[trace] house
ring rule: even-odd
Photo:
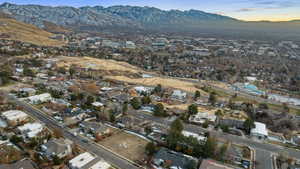
[[[254,122],[255,126],[255,128],[252,128],[250,132],[250,135],[253,137],[255,137],[259,139],[266,139],[268,136],[268,132],[266,128],[266,125],[263,123],[258,122]]]
[[[182,131],[183,136],[187,137],[191,137],[195,138],[201,143],[205,143],[207,141],[207,137],[201,135],[191,132],[186,131]]]
[[[28,97],[27,100],[30,102],[28,103],[35,104],[39,104],[44,103],[50,101],[51,101],[52,98],[50,94],[48,93],[43,93],[45,94],[36,95]]]
[[[60,138],[61,139],[52,139],[50,140],[46,143],[42,145],[41,146],[42,151],[47,158],[50,159],[54,156],[56,156],[60,158],[63,158],[69,155],[71,155],[72,151],[72,147],[71,147],[73,143],[69,140],[68,139],[64,139]]]
[[[22,95],[31,96],[35,95],[36,94],[36,90],[32,88],[21,88],[19,91]]]
[[[0,165],[0,169],[35,169],[37,168],[35,163],[33,161],[26,159],[22,159],[24,160],[17,161],[16,163],[8,164],[2,164]]]
[[[85,133],[91,133],[95,135],[96,136],[103,136],[111,133],[112,132],[110,128],[104,124],[97,122],[87,122],[85,121],[80,123],[80,127],[83,129]]]
[[[123,93],[116,95],[112,96],[112,100],[117,102],[122,103],[129,102],[129,95],[125,93]]]
[[[90,154],[92,153],[86,152],[77,156],[69,161],[69,168],[72,169],[108,169],[112,166],[111,165],[97,157],[97,156]]]
[[[10,111],[3,112],[1,115],[3,119],[7,121],[7,123],[11,126],[15,126],[22,123],[22,122],[26,122],[28,120],[29,116],[25,113],[23,111],[15,110],[8,110]]]
[[[152,132],[147,136],[151,139],[157,142],[162,144],[166,142],[166,140],[168,133],[168,129],[164,126],[160,124],[156,123],[153,123],[150,125]]]
[[[228,118],[224,119],[220,119],[219,121],[219,124],[222,125],[227,126],[231,128],[244,129],[244,121],[246,120],[241,120],[235,119]]]
[[[154,156],[152,162],[153,167],[155,168],[159,168],[163,169],[164,168],[181,169],[188,168],[190,165],[197,166],[198,160],[192,157],[181,153],[175,152],[166,148],[161,148]]]
[[[69,167],[72,169],[84,169],[84,165],[85,166],[89,163],[96,159],[96,156],[95,156],[88,152],[84,152],[86,153],[83,153],[77,156],[69,161]]]
[[[206,122],[207,121],[211,123],[215,123],[217,119],[217,116],[214,114],[206,112],[199,112],[195,115],[190,116],[189,120],[191,123],[202,124]]]
[[[180,90],[174,90],[171,96],[172,99],[181,100],[182,101],[186,99],[187,95],[187,93]]]
[[[200,169],[235,169],[231,167],[230,167],[220,163],[221,162],[213,161],[215,160],[206,159],[204,160],[203,160],[199,168]]]
[[[104,104],[100,102],[94,102],[93,101],[92,106],[96,108],[100,108],[104,106]]]
[[[144,94],[149,94],[155,89],[152,87],[148,87],[140,86],[136,86],[135,88],[134,86],[134,90],[138,93],[141,94],[146,93]]]
[[[22,126],[20,126],[17,128],[19,132],[23,135],[24,138],[32,138],[37,136],[44,128],[44,126],[40,123],[36,122],[34,123],[27,123]]]
[[[144,127],[142,126],[144,126],[149,123],[149,122],[142,119],[137,118],[133,116],[124,116],[120,117],[117,121],[118,122],[117,125],[121,127],[125,127],[133,130],[138,132],[142,132]]]

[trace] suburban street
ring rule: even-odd
[[[56,121],[48,116],[47,115],[28,104],[21,101],[20,101],[12,96],[5,94],[9,100],[14,102],[15,103],[19,106],[23,107],[26,112],[30,115],[37,119],[46,124],[47,127],[52,128],[57,128],[61,130],[62,132],[64,137],[69,139],[80,146],[88,151],[93,153],[107,161],[117,167],[123,169],[136,169],[141,168],[132,164],[126,160],[103,148],[91,141],[85,139],[79,136],[75,136],[71,133],[66,128],[62,126]]]

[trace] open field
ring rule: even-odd
[[[98,143],[124,157],[133,161],[140,160],[145,156],[145,147],[148,142],[148,141],[134,135],[126,133],[127,132],[114,132],[114,134],[112,136],[108,137]]]
[[[31,25],[16,21],[17,20],[6,18],[0,18],[0,34],[5,34],[10,36],[6,39],[17,40],[43,46],[62,46],[64,43],[60,41],[48,38],[54,34],[47,32],[32,25]]]
[[[70,67],[71,65],[75,65],[80,67],[83,68],[90,68],[96,70],[115,71],[125,72],[134,73],[138,73],[143,71],[139,68],[131,65],[125,62],[121,62],[112,60],[100,59],[88,57],[69,57],[63,56],[57,58],[58,60],[58,66],[61,67]]]
[[[111,79],[120,81],[134,84],[138,84],[148,86],[155,86],[159,84],[160,84],[164,87],[179,89],[188,92],[193,93],[197,90],[199,90],[200,91],[202,95],[207,95],[207,93],[196,87],[194,83],[190,82],[183,81],[175,79],[169,78],[156,77],[150,78],[131,78],[124,76],[106,76],[107,79]]]
[[[161,102],[160,103],[164,105],[164,107],[171,109],[177,109],[185,111],[187,110],[189,105],[192,105],[190,104],[181,104],[171,105]],[[198,112],[203,112],[214,113],[219,109],[208,109],[202,106],[198,106]]]

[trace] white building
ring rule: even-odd
[[[268,137],[268,132],[265,124],[263,123],[257,122],[253,123],[255,124],[255,128],[251,129],[250,135],[253,137],[257,137],[259,139],[264,139]]]
[[[96,157],[91,154],[92,153],[86,152],[84,153],[83,153],[77,156],[69,161],[69,167],[72,169],[80,169],[82,168],[90,162],[94,160]]]
[[[195,115],[190,116],[189,121],[193,123],[202,124],[206,122],[207,121],[213,123],[216,121],[217,117],[215,114],[213,114],[205,112],[199,112]]]
[[[86,152],[77,156],[69,161],[69,167],[72,169],[107,169],[111,167],[108,163],[100,159],[96,156],[95,156],[88,152]]]
[[[36,122],[34,123],[28,123],[22,126],[19,126],[18,128],[19,132],[23,135],[24,138],[33,138],[37,136],[44,128],[44,126],[40,123]]]
[[[36,95],[28,97],[27,100],[32,104],[39,104],[47,102],[52,100],[51,94],[47,93],[43,93],[45,94]]]
[[[18,124],[27,120],[29,116],[25,113],[23,111],[15,110],[8,110],[10,111],[3,112],[1,115],[7,122],[9,125],[13,125],[13,126]]]
[[[135,43],[131,41],[126,41],[125,44],[125,48],[131,49],[135,49],[136,47]]]
[[[187,93],[180,90],[174,90],[171,96],[173,99],[183,100],[186,99],[187,95]]]
[[[207,138],[204,136],[191,132],[186,131],[182,131],[183,136],[188,137],[192,137],[196,138],[199,142],[203,143],[207,141]]]
[[[134,90],[140,94],[143,93],[147,93],[148,94],[152,92],[153,88],[154,87],[147,87],[141,86],[138,86],[134,87]]]
[[[100,107],[104,106],[104,104],[100,102],[94,102],[93,101],[92,106],[96,107]]]

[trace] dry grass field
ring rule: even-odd
[[[160,84],[164,87],[171,88],[179,89],[184,91],[193,93],[197,90],[199,90],[200,91],[202,95],[207,95],[207,93],[196,87],[194,83],[170,78],[155,77],[151,78],[131,78],[124,76],[106,76],[107,79],[111,79],[124,82],[135,84],[137,84],[149,86],[155,86],[159,84]]]
[[[88,57],[69,57],[64,56],[56,58],[58,59],[58,66],[61,67],[70,67],[71,65],[75,65],[80,67],[83,68],[90,68],[96,70],[114,71],[127,72],[132,73],[136,73],[143,72],[140,68],[133,66],[125,62],[123,62],[111,60],[100,59]]]
[[[133,161],[140,160],[145,156],[145,147],[148,142],[148,141],[134,135],[126,133],[127,132],[114,132],[114,134],[112,136],[108,137],[98,143],[124,157]]]
[[[8,40],[9,39],[13,40],[17,40],[34,44],[38,45],[49,46],[60,46],[64,44],[63,42],[49,38],[54,34],[47,32],[32,25],[19,22],[13,19],[7,18],[0,18],[0,34],[5,34],[9,36]]]

